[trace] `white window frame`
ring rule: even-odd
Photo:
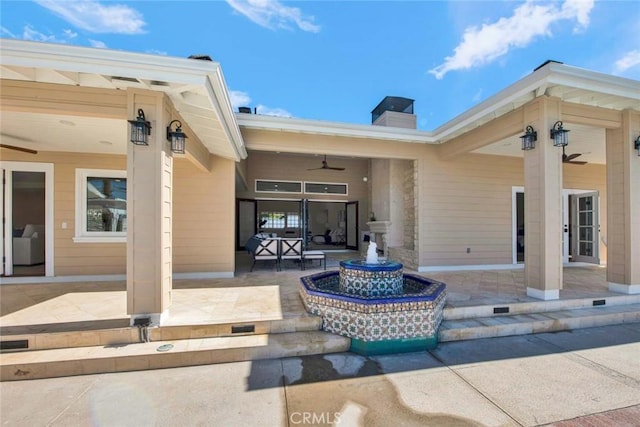
[[[303,190],[305,194],[324,195],[331,195],[340,197],[341,196],[349,196],[348,186],[349,187],[348,183],[330,182],[308,181],[303,181]],[[345,193],[335,193],[315,192],[307,191],[307,184],[316,185],[330,185],[345,186]]]
[[[76,193],[75,202],[75,235],[73,239],[74,243],[117,243],[126,242],[127,231],[119,232],[91,232],[87,231],[87,205],[86,201],[87,189],[87,177],[93,177],[116,178],[127,178],[126,170],[94,169],[86,169],[76,168],[76,182],[75,189]]]
[[[254,191],[257,193],[262,193],[287,194],[302,194],[304,186],[303,181],[282,180],[272,179],[255,179],[255,186]],[[301,191],[278,191],[258,190],[258,182],[262,181],[267,182],[277,182],[295,184],[300,184]]]

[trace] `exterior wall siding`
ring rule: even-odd
[[[234,200],[235,196],[234,180],[235,162],[212,156],[212,172],[205,172],[185,159],[174,159],[173,196],[173,272],[233,272],[235,263],[233,236],[235,224]],[[75,243],[73,239],[75,232],[75,173],[77,168],[126,170],[126,156],[54,152],[40,152],[34,155],[3,149],[2,161],[42,162],[54,164],[54,257],[55,276],[126,274],[126,243]],[[66,228],[61,227],[66,222]]]

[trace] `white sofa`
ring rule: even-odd
[[[21,237],[13,237],[13,265],[31,265],[45,263],[45,229],[44,225],[27,224],[23,232]]]

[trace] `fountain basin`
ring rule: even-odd
[[[385,354],[432,349],[437,346],[437,332],[442,319],[446,295],[446,284],[412,274],[401,274],[402,292],[391,295],[356,295],[341,288],[342,267],[340,272],[334,271],[324,272],[302,277],[300,284],[300,293],[306,310],[311,313],[323,317],[323,330],[351,338],[351,351],[365,355]]]
[[[391,261],[384,261],[373,264],[369,264],[361,260],[340,261],[339,282],[339,288],[341,292],[352,295],[369,297],[370,296],[379,297],[395,295],[400,295],[403,291],[403,264]]]

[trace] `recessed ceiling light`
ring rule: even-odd
[[[76,124],[74,122],[67,120],[61,120],[58,122],[64,125],[71,126],[75,126]]]

